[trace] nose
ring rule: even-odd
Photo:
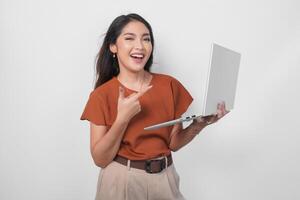
[[[143,43],[141,39],[137,39],[134,46],[136,49],[144,49],[144,47]]]

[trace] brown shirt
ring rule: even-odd
[[[150,72],[152,76],[150,84],[154,86],[139,98],[141,109],[142,110],[131,119],[125,132],[118,153],[118,155],[125,157],[132,160],[142,160],[169,155],[171,152],[169,148],[170,138],[170,134],[173,126],[164,127],[154,130],[144,130],[145,127],[159,123],[179,118],[187,109],[193,100],[192,96],[189,93],[179,81],[173,77],[169,75]],[[116,119],[117,113],[117,107],[119,91],[119,86],[122,85],[125,90],[125,97],[136,91],[127,88],[120,83],[116,77],[114,77],[100,86],[90,93],[87,103],[80,119],[83,120],[87,120],[97,125],[104,125],[110,128]]]

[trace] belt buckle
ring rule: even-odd
[[[158,173],[162,171],[166,166],[165,165],[165,159],[163,158],[164,159],[156,160],[146,160],[145,163],[145,168],[146,172],[151,174],[154,173]],[[155,172],[152,170],[151,165],[152,162],[160,162],[160,167],[159,171]]]

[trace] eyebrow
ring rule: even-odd
[[[128,32],[130,33],[125,33],[122,35],[126,36],[124,35],[129,35],[136,36],[136,34],[132,33]],[[141,36],[149,36],[151,34],[147,33],[145,33]]]

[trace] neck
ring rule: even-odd
[[[145,70],[140,70],[142,71],[137,72],[121,71],[117,77],[120,81],[129,85],[136,86],[134,85],[139,85],[146,80],[143,79],[146,79],[147,73]]]

